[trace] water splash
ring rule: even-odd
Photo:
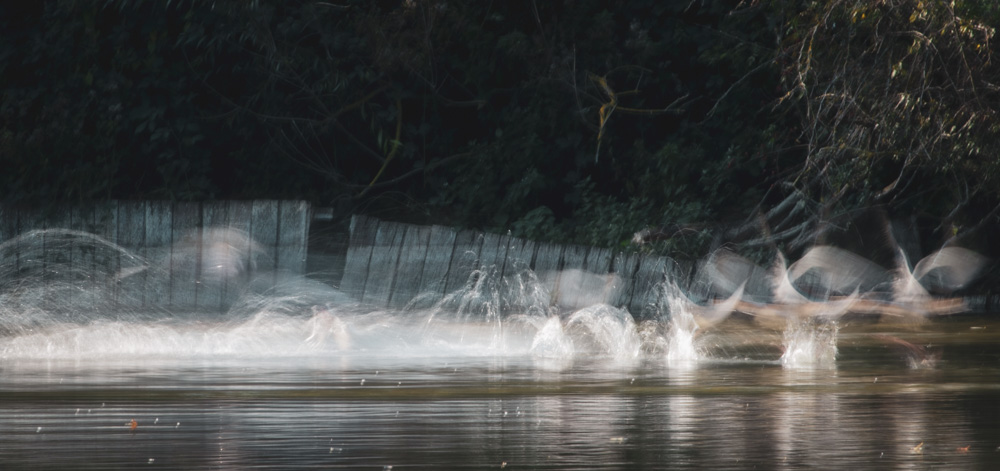
[[[660,304],[657,308],[662,318],[668,318],[666,340],[666,358],[669,366],[679,368],[688,368],[696,364],[703,356],[696,344],[696,338],[700,328],[695,312],[695,305],[674,282],[670,282],[662,283],[659,288],[662,292]]]
[[[669,328],[669,336],[667,341],[668,349],[666,356],[668,364],[673,367],[689,367],[697,363],[703,357],[696,345],[695,339],[698,332],[698,327],[691,312],[683,302],[672,302],[671,317]]]
[[[816,249],[788,268],[780,257],[770,304],[759,304],[764,270],[738,256],[717,252],[706,265],[704,278],[711,288],[685,285],[677,275],[658,285],[647,308],[655,315],[638,325],[629,311],[607,302],[621,298],[616,276],[593,274],[577,269],[560,271],[541,282],[532,270],[514,263],[478,266],[458,289],[446,294],[419,294],[402,310],[363,305],[329,285],[301,276],[262,270],[255,243],[244,232],[204,228],[196,236],[140,256],[92,234],[61,230],[35,231],[0,245],[0,360],[51,359],[85,362],[96,359],[117,361],[293,358],[361,364],[370,361],[420,362],[441,357],[527,359],[559,370],[584,358],[620,369],[654,357],[671,368],[690,369],[732,347],[732,338],[715,334],[735,310],[780,322],[782,354],[775,363],[777,339],[768,339],[767,362],[791,369],[836,368],[838,319],[860,301],[859,289],[873,283],[872,266],[830,248]],[[184,281],[198,287],[222,283],[232,300],[220,300],[228,309],[211,313],[165,304],[145,306],[146,300],[168,300],[177,279],[172,271],[190,272],[194,278]],[[977,259],[953,250],[951,258],[970,268]],[[839,258],[848,260],[844,267],[830,268]],[[926,274],[941,267],[913,269]],[[967,282],[968,274],[952,284]],[[839,294],[853,288],[849,297]]]
[[[630,362],[638,359],[641,349],[641,343],[635,323],[630,313],[606,304],[598,304],[575,311],[566,321],[566,330],[572,339],[575,351],[587,352],[612,359],[617,362]]]
[[[828,322],[805,318],[801,319],[790,319],[783,335],[784,352],[779,360],[783,367],[791,369],[824,369],[835,368],[836,364],[837,348],[837,340],[839,327],[836,322]]]
[[[94,234],[73,230],[49,229],[31,231],[0,244],[0,335],[18,335],[56,324],[70,322],[82,323],[114,316],[125,317],[136,315],[130,312],[137,304],[136,293],[125,290],[122,281],[125,276],[144,271],[150,266],[147,260]]]
[[[548,359],[563,359],[570,358],[574,355],[575,351],[573,343],[565,332],[561,321],[558,316],[553,316],[546,320],[533,338],[530,350],[532,355],[539,358]]]

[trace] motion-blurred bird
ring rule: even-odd
[[[885,334],[873,334],[872,337],[880,340],[903,354],[909,367],[913,369],[934,368],[942,355],[942,351],[938,348],[917,345],[897,337]]]
[[[934,291],[944,294],[949,294],[968,285],[977,277],[986,264],[986,258],[972,250],[955,246],[942,248],[922,259],[912,268],[904,252],[900,249],[898,253],[898,266],[893,287],[893,299],[897,302],[916,305],[931,299],[929,285]]]

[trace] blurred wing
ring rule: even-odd
[[[692,310],[695,320],[699,327],[704,328],[712,326],[726,319],[735,310],[743,295],[746,284],[741,284],[731,296],[724,301],[706,306],[700,306]]]
[[[749,260],[728,250],[720,249],[714,253],[706,262],[706,275],[711,283],[725,293],[733,293],[748,281],[756,266]]]
[[[957,290],[967,285],[977,277],[986,264],[986,258],[971,250],[955,246],[943,248],[922,259],[913,269],[913,278],[920,280],[933,273],[937,286],[943,290],[949,292]]]
[[[772,271],[772,282],[774,302],[782,304],[796,304],[810,302],[807,298],[794,287],[791,281],[784,256],[779,252]]]
[[[836,292],[843,293],[864,287],[872,287],[884,280],[884,269],[871,261],[852,252],[831,246],[816,246],[807,251],[802,258],[790,266],[788,277],[793,282],[812,269],[817,269],[821,275],[826,290]]]

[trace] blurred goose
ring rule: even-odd
[[[746,284],[741,284],[727,299],[704,306],[690,303],[689,309],[693,316],[695,321],[699,328],[706,328],[715,325],[729,317],[736,309],[742,298]]]
[[[931,294],[927,288],[928,284],[936,291],[949,294],[966,286],[977,277],[986,264],[986,258],[972,250],[955,246],[942,248],[922,259],[912,268],[904,252],[900,249],[898,253],[898,267],[893,288],[893,298],[896,302],[917,305],[931,300]]]
[[[942,355],[942,351],[938,348],[917,345],[897,337],[885,334],[872,334],[872,337],[880,340],[904,354],[906,360],[911,369],[934,368]]]
[[[858,285],[870,282],[877,272],[868,261],[857,256],[848,256],[841,254],[842,250],[831,247],[811,248],[804,257],[789,267],[783,255],[779,251],[772,272],[772,294],[773,304],[768,305],[746,302],[739,302],[736,307],[739,311],[752,315],[764,322],[784,322],[794,319],[812,319],[830,321],[837,320],[849,311],[859,298]],[[818,301],[811,300],[795,286],[795,282],[807,272],[818,268],[819,283],[825,299]],[[831,293],[842,292],[853,285],[853,292],[846,296],[833,297]],[[838,255],[845,260],[845,267],[836,267],[835,260],[839,260]],[[851,276],[852,272],[859,275]]]
[[[885,269],[865,258],[846,250],[831,246],[820,245],[812,247],[797,261],[787,268],[787,278],[793,283],[809,273],[815,273],[818,278],[818,287],[826,298],[837,293],[842,294],[869,289],[885,280]]]

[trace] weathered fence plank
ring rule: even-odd
[[[407,226],[401,244],[401,250],[393,278],[393,284],[388,301],[388,305],[404,304],[408,303],[424,289],[424,282],[422,278],[430,236],[430,228],[422,226]]]
[[[372,254],[369,264],[367,280],[363,295],[363,302],[379,306],[387,306],[391,294],[391,290],[396,276],[396,269],[402,248],[402,243],[405,230],[405,225],[380,224],[376,232]]]
[[[447,227],[439,226],[432,226],[428,235],[428,242],[425,261],[421,275],[422,291],[432,292],[442,296],[446,294],[445,287],[451,269],[450,264],[455,250],[456,232]]]
[[[374,238],[379,221],[375,219],[361,216],[357,216],[351,219],[350,228],[350,240],[346,258],[344,272],[340,288],[343,292],[359,300],[363,299],[364,295],[365,283],[368,277],[371,255],[374,249]]]
[[[146,282],[144,298],[146,307],[157,307],[169,305],[170,295],[170,263],[172,239],[172,208],[170,202],[160,201],[150,201],[145,204],[145,245],[139,250],[139,254],[146,260],[150,268],[143,273]]]
[[[426,227],[383,221],[356,215],[352,220],[347,265],[341,285],[345,292],[366,303],[391,307],[403,307],[420,295],[420,306],[438,300],[463,288],[474,271],[485,270],[480,276],[510,277],[530,268],[551,291],[551,303],[567,310],[595,303],[605,303],[626,308],[638,316],[660,314],[651,312],[663,294],[662,283],[670,276],[683,276],[671,259],[661,256],[615,253],[612,249],[533,242],[503,235],[454,230],[439,226]]]
[[[173,242],[170,259],[170,306],[176,309],[193,309],[197,307],[198,276],[201,237],[200,224],[200,207],[194,203],[174,203],[172,210],[172,219],[171,230]]]
[[[142,267],[143,260],[138,257],[123,257],[119,256],[114,270],[115,276],[116,299],[119,304],[131,307],[145,306],[146,270],[136,271]],[[123,247],[132,248],[141,248],[145,246],[145,238],[146,234],[145,225],[146,212],[144,203],[137,201],[123,201],[118,205],[116,221],[117,225],[117,244]]]
[[[309,220],[310,213],[308,205],[304,202],[294,201],[277,201],[279,218],[277,226],[278,232],[276,243],[276,268],[281,271],[300,274],[305,271]]]
[[[120,309],[168,309],[224,310],[249,282],[253,272],[266,272],[273,281],[276,270],[299,275],[304,274],[310,218],[309,204],[299,201],[226,201],[199,203],[173,203],[161,201],[110,201],[91,205],[77,205],[45,210],[26,207],[0,206],[0,267],[15,286],[18,278],[31,277],[32,286],[41,287],[43,299],[48,291],[64,293],[67,282],[84,289],[84,297],[100,301],[102,309],[116,306]],[[14,289],[13,284],[0,289]]]
[[[479,234],[473,231],[460,231],[456,234],[455,242],[450,261],[450,266],[445,287],[445,293],[450,293],[464,286],[468,281],[471,273],[479,268],[478,262],[479,252],[482,243],[482,239]]]

